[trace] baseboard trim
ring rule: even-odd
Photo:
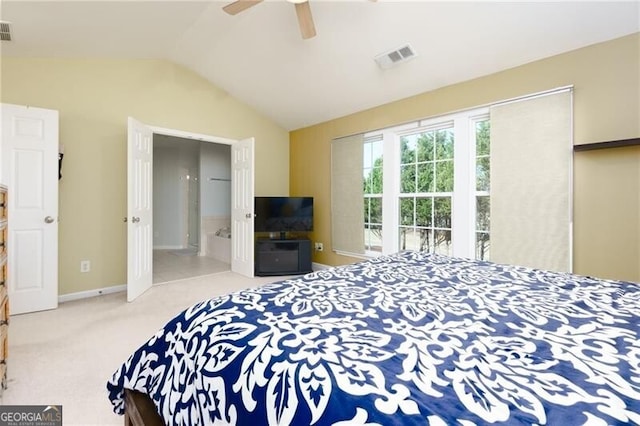
[[[324,270],[332,268],[332,266],[327,265],[315,262],[313,262],[312,265],[312,270],[315,271],[320,270]]]
[[[61,295],[57,298],[59,303],[63,303],[71,301],[89,298],[109,294],[126,291],[127,287],[126,285],[118,285],[116,286],[106,287],[104,288],[91,290],[72,293]]]
[[[109,294],[126,291],[127,287],[126,285],[119,285],[97,289],[78,292],[61,295],[57,298],[59,303],[63,303],[71,301],[89,298]],[[327,265],[315,262],[312,262],[312,270],[314,271],[330,269],[332,266]]]

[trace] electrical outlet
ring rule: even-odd
[[[315,250],[315,251],[322,252],[323,250],[323,243],[319,242],[316,242],[314,246]]]
[[[80,263],[80,272],[84,273],[89,272],[91,267],[90,262],[89,260],[82,260]]]

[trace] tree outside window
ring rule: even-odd
[[[364,225],[365,229],[364,236],[364,240],[365,251],[382,253],[382,204],[383,182],[383,171],[382,140],[365,141],[364,145],[363,178],[364,210]]]
[[[409,249],[488,260],[490,245],[490,132],[488,110],[483,108],[408,124],[365,134],[363,144],[363,172],[362,176],[364,212],[364,253],[374,254]],[[383,158],[383,147],[388,157]]]
[[[406,136],[400,137],[400,163],[399,234],[401,250],[410,249],[451,254],[451,195],[453,191],[454,173],[454,136],[452,128],[447,128],[422,132]]]
[[[475,136],[476,140],[476,230],[475,234],[476,238],[476,259],[483,260],[489,260],[490,236],[490,199],[489,195],[490,189],[490,124],[489,120],[477,121],[475,127],[476,132]]]

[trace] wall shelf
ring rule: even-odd
[[[640,138],[634,138],[630,139],[600,142],[596,143],[578,144],[573,147],[574,152],[588,151],[592,150],[607,149],[623,147],[631,146],[640,145]]]

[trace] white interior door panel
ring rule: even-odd
[[[17,314],[52,309],[58,307],[58,119],[58,111],[8,104],[2,104],[2,132],[0,172],[2,183],[8,187],[8,233],[8,290],[11,303],[11,314]]]

